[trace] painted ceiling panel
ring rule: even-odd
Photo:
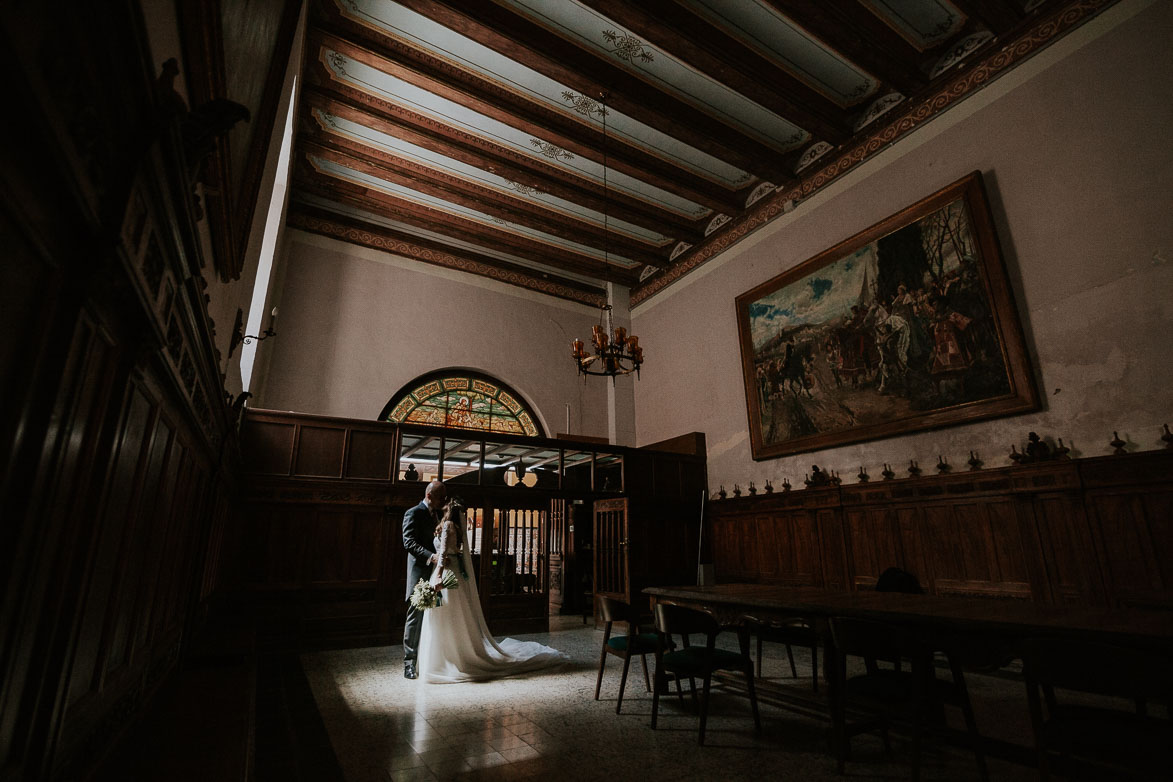
[[[624,268],[639,267],[641,263],[610,253],[605,256],[604,252],[588,246],[560,238],[504,219],[435,197],[339,164],[333,161],[311,155],[309,158],[315,169],[329,176],[380,191],[415,204],[469,220],[488,227],[504,231],[555,247],[567,250]]]
[[[453,174],[470,182],[495,189],[504,194],[520,198],[554,211],[569,219],[577,219],[602,227],[605,221],[603,213],[579,206],[570,201],[539,191],[463,162],[381,132],[375,129],[314,109],[313,115],[324,130],[388,152],[402,158]],[[654,246],[663,246],[673,242],[672,238],[623,221],[613,215],[605,219],[609,229]]]
[[[882,18],[915,46],[923,50],[947,41],[961,30],[967,18],[955,6],[943,0],[862,0],[871,10]]]
[[[685,0],[688,7],[709,19],[718,27],[741,41],[843,107],[857,104],[877,92],[879,81],[824,44],[809,35],[770,5],[752,2],[716,2],[712,0]]]
[[[536,0],[502,0],[508,5],[582,47],[614,59],[615,63],[667,92],[680,97],[711,116],[756,138],[782,152],[793,150],[809,140],[811,134],[675,58],[668,53],[643,41],[629,31],[591,9],[571,0],[544,2]]]
[[[416,227],[367,210],[344,204],[310,193],[298,194],[297,202],[335,212],[341,215],[354,218],[362,222],[385,227],[447,245],[457,250],[461,250],[533,269],[539,273],[602,287],[605,283],[601,278],[570,272],[553,265],[545,265],[525,259],[490,246],[481,245],[451,237],[445,234]]]
[[[659,290],[792,204],[810,194],[937,112],[942,96],[955,101],[987,80],[954,86],[1011,46],[1086,11],[1078,0],[691,0],[311,0],[292,198],[300,226],[339,238],[586,304],[600,302],[604,280],[632,286],[633,302]]]
[[[331,50],[325,49],[322,56],[330,69],[340,80],[453,127],[495,143],[510,147],[523,154],[564,168],[568,171],[598,183],[603,182],[603,166],[589,159],[571,154],[560,148],[514,127],[479,113]],[[692,218],[700,218],[712,212],[705,207],[617,171],[609,171],[608,186],[634,197]]]
[[[462,68],[497,83],[504,89],[522,94],[576,120],[587,122],[592,114],[579,111],[577,100],[581,97],[574,90],[475,41],[452,31],[390,0],[356,0],[352,9],[350,1],[338,0],[347,16]],[[608,117],[608,132],[639,144],[653,154],[676,161],[700,175],[733,187],[746,183],[751,178],[749,173],[683,143],[671,135],[610,110]]]

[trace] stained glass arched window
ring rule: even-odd
[[[474,373],[452,370],[431,373],[413,381],[398,392],[383,410],[379,419],[395,423],[409,423],[538,437],[543,437],[544,433],[536,417],[513,389],[490,377]]]

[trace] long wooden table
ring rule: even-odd
[[[782,626],[800,617],[811,621],[822,635],[824,649],[823,666],[828,685],[822,698],[790,688],[774,692],[779,702],[804,714],[830,719],[828,698],[834,698],[832,670],[838,659],[826,622],[834,616],[877,620],[925,630],[930,634],[997,644],[1013,656],[1022,640],[1041,637],[1091,640],[1147,649],[1169,655],[1173,665],[1173,612],[1127,611],[974,598],[961,598],[881,592],[850,592],[756,584],[723,584],[710,586],[653,587],[643,590],[653,605],[661,603],[704,611],[732,630],[737,630],[745,650],[747,629],[755,625]],[[1036,761],[1033,750],[1021,744],[985,738],[986,753],[1030,765]],[[963,733],[950,737],[963,746],[967,741]],[[757,686],[759,694],[768,689],[760,682]]]
[[[654,604],[658,602],[703,610],[731,629],[745,623],[780,626],[798,616],[821,620],[836,616],[881,620],[943,633],[1013,641],[1034,637],[1081,638],[1173,653],[1173,612],[1130,610],[1126,611],[1092,607],[1060,606],[1016,601],[863,591],[848,592],[758,584],[723,584],[710,586],[653,587],[644,590]]]

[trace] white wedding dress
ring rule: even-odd
[[[569,659],[567,654],[536,642],[507,638],[498,643],[490,636],[481,608],[468,545],[460,545],[460,533],[451,522],[445,521],[442,526],[442,540],[435,539],[437,552],[446,552],[447,567],[455,572],[459,582],[457,588],[443,590],[443,604],[424,613],[418,660],[419,672],[422,679],[429,683],[451,683],[492,679],[519,675],[559,664]],[[456,558],[463,562],[463,572],[470,575],[465,579]]]

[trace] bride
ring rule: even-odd
[[[424,612],[419,655],[419,671],[428,683],[448,683],[483,680],[518,675],[559,664],[569,659],[567,654],[535,642],[507,638],[498,643],[489,634],[479,599],[475,576],[464,531],[464,509],[453,500],[448,506],[444,519],[436,528],[437,563],[431,579],[433,586],[441,583],[446,569],[451,569],[457,577],[457,587],[443,590],[444,604]]]

